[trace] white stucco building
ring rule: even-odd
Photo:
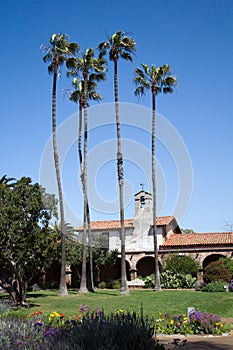
[[[152,227],[153,221],[152,195],[142,189],[140,192],[136,193],[134,197],[135,203],[135,209],[134,218],[125,220],[124,224],[125,228],[126,259],[126,263],[128,271],[128,279],[133,279],[137,277],[137,275],[146,275],[153,272],[154,266],[153,260],[154,248],[153,231]],[[99,246],[107,248],[111,250],[118,249],[120,254],[121,241],[120,240],[120,220],[111,220],[109,221],[97,221],[91,222],[91,229],[93,244]],[[157,238],[158,248],[174,233],[178,234],[182,233],[180,228],[176,220],[173,216],[163,216],[157,218]],[[81,238],[83,233],[83,228],[80,227],[75,230]]]

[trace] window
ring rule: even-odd
[[[109,249],[109,233],[107,232],[93,232],[91,233],[92,239],[92,243],[93,247]]]
[[[140,208],[145,208],[146,206],[146,201],[145,196],[141,196],[140,199]]]

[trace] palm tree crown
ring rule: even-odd
[[[108,41],[107,41],[100,43],[98,47],[100,52],[100,56],[102,57],[106,55],[107,50],[109,49],[109,56],[110,60],[114,61],[118,61],[119,57],[120,57],[127,61],[132,61],[132,55],[136,50],[136,44],[134,40],[128,36],[127,37],[126,33],[120,30],[114,34],[110,37],[108,37]]]
[[[174,93],[174,87],[177,83],[176,78],[170,75],[171,71],[170,67],[166,64],[160,67],[156,68],[156,66],[152,64],[151,68],[145,64],[141,64],[142,68],[136,68],[135,73],[135,77],[133,80],[137,87],[135,91],[135,95],[141,96],[145,94],[146,90],[151,89],[152,94],[156,95],[160,93]]]
[[[50,74],[54,73],[54,70],[57,70],[66,60],[68,56],[72,56],[73,55],[79,50],[79,46],[77,43],[73,42],[69,42],[69,36],[66,34],[56,34],[58,33],[51,35],[50,41],[50,45],[44,43],[41,47],[42,52],[46,52],[46,55],[42,58],[45,63],[49,62],[48,71]]]
[[[83,109],[84,105],[84,81],[79,79],[75,76],[72,81],[73,90],[70,95],[70,100],[74,102],[79,104]],[[98,93],[96,92],[97,84],[95,80],[95,74],[91,74],[89,77],[87,86],[88,92],[88,97],[87,95],[88,100],[100,101],[104,97]]]
[[[106,60],[102,57],[94,57],[94,49],[92,48],[88,48],[82,56],[83,57],[76,57],[78,58],[72,57],[67,60],[68,75],[79,76],[81,72],[83,76],[84,75],[92,75],[90,80],[90,76],[89,76],[89,80],[93,81],[97,81],[97,82],[105,79],[105,66]],[[89,73],[92,72],[91,74]]]

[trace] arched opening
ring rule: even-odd
[[[146,201],[145,196],[141,196],[140,199],[140,208],[141,208],[145,209],[146,207]]]
[[[144,257],[142,258],[138,261],[136,266],[137,270],[137,275],[143,277],[149,276],[149,275],[153,274],[155,270],[154,265],[155,267],[154,258],[155,257],[149,256],[148,257]]]
[[[203,269],[207,268],[205,267],[207,266],[211,263],[217,261],[221,258],[224,258],[225,256],[221,254],[210,254],[212,255],[208,255],[203,261]]]
[[[110,266],[105,266],[101,267],[100,276],[100,280],[103,281],[113,280],[117,280],[121,278],[121,258],[117,258],[117,260],[115,264]],[[126,261],[126,270],[127,280],[130,280],[130,266],[128,261]]]

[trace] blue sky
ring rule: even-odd
[[[173,0],[117,1],[115,7],[112,1],[66,1],[2,0],[0,12],[1,56],[1,126],[0,149],[1,155],[0,176],[6,174],[10,177],[30,176],[34,182],[40,180],[42,154],[51,135],[51,87],[52,81],[42,60],[40,45],[48,42],[52,33],[63,32],[69,34],[71,40],[79,43],[83,51],[89,47],[95,47],[106,38],[105,31],[110,35],[120,29],[130,33],[137,43],[137,51],[132,63],[119,62],[119,89],[120,101],[125,103],[144,106],[150,109],[150,95],[139,101],[133,95],[134,87],[132,81],[134,69],[142,63],[161,65],[165,63],[169,64],[178,80],[177,92],[169,96],[158,96],[157,103],[158,112],[170,123],[179,134],[190,157],[192,168],[192,197],[179,225],[184,228],[191,228],[198,232],[225,231],[225,223],[233,224],[233,164],[232,160],[233,140],[233,71],[232,67],[233,57],[232,43],[233,31],[233,4],[231,0]],[[103,202],[112,209],[111,203],[117,202],[117,181],[114,154],[107,156],[108,142],[115,141],[115,127],[111,124],[100,127],[101,116],[98,126],[90,132],[90,159],[100,159],[94,152],[101,152],[101,161],[100,168],[96,164],[95,173],[91,172],[90,197],[95,191],[100,198],[93,199],[92,220],[118,218],[117,211],[98,208],[98,203]],[[157,141],[159,209],[159,215],[173,215],[179,188],[180,171],[184,171],[190,164],[177,165],[174,155],[176,151],[176,144],[168,151],[167,144],[169,137],[173,138],[174,132],[163,142]],[[137,146],[141,143],[141,149],[148,153],[150,146],[150,133],[133,125],[124,125],[124,114],[122,118],[122,136],[126,141],[125,148],[132,146],[135,150],[125,162],[126,189],[132,194],[139,191],[141,182],[145,183],[145,190],[151,190],[148,170],[137,164],[135,157]],[[75,144],[71,143],[63,165],[62,174],[63,185],[66,199],[77,218],[82,217],[82,203],[80,189],[77,182],[78,170]],[[61,91],[71,86],[63,71],[58,88],[58,126],[62,125],[77,111],[77,105],[71,104]],[[112,64],[108,69],[108,81],[99,85],[99,91],[103,96],[103,103],[113,103]],[[126,217],[133,217],[134,212],[132,196],[126,202]],[[184,187],[189,184],[190,174],[187,169],[186,179],[181,185],[181,191],[190,191]],[[102,108],[99,104],[96,108],[93,104],[93,119],[97,108]],[[53,163],[46,166],[53,168]]]

